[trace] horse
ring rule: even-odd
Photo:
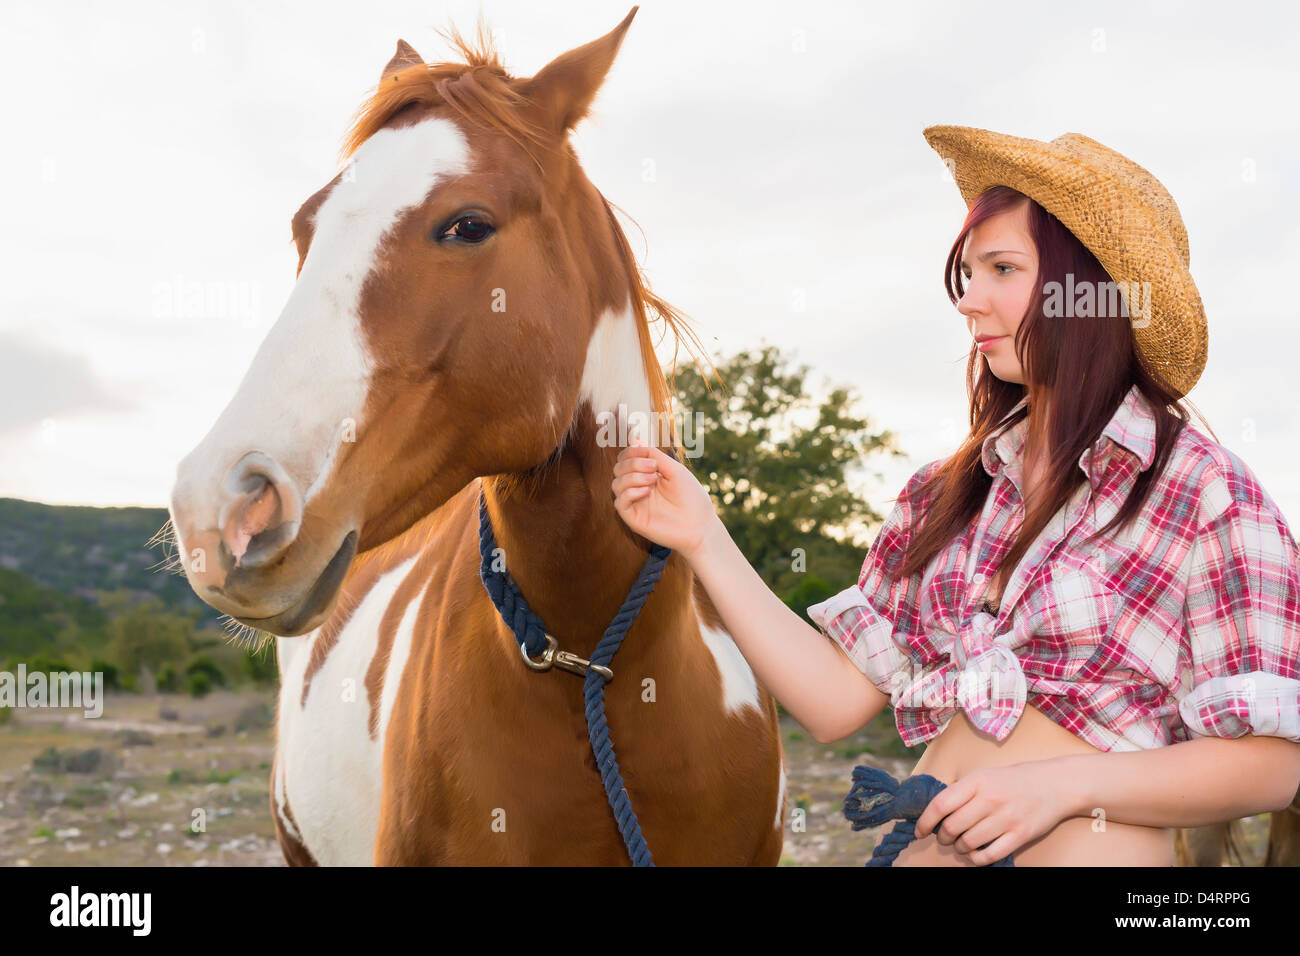
[[[1176,865],[1193,867],[1243,866],[1248,864],[1247,836],[1244,830],[1243,821],[1238,819],[1192,828],[1178,829],[1175,833]],[[1269,813],[1269,824],[1263,857],[1259,864],[1264,867],[1300,867],[1300,791],[1286,808]]]
[[[177,555],[196,594],[236,623],[274,635],[281,680],[269,796],[278,840],[289,865],[628,865],[629,857],[588,740],[581,680],[561,669],[535,670],[480,579],[480,495],[511,578],[562,649],[589,659],[653,547],[621,523],[610,487],[621,440],[611,440],[609,425],[672,417],[672,393],[650,339],[651,312],[679,335],[682,317],[649,289],[609,203],[579,165],[568,134],[588,113],[637,8],[612,31],[557,57],[532,77],[509,76],[480,23],[476,47],[451,33],[464,62],[427,64],[403,39],[347,130],[339,172],[291,218],[299,265],[295,285],[227,407],[203,439],[179,464],[169,506]],[[782,852],[787,775],[774,698],[755,678],[688,563],[674,552],[628,633],[605,690],[607,717],[628,797],[656,865],[776,865]]]

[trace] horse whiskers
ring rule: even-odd
[[[157,532],[156,531],[145,544],[145,548],[152,548],[160,544],[175,544],[175,535],[174,526],[170,517],[167,519]]]
[[[146,570],[156,573],[167,573],[181,576],[185,576],[185,570],[184,563],[178,554],[174,554],[163,559]]]
[[[159,561],[147,568],[150,573],[168,573],[181,575],[185,574],[184,564],[177,545],[174,525],[169,517],[160,528],[145,544],[145,548],[151,550],[160,546],[166,549]]]
[[[228,615],[223,615],[221,623],[226,632],[227,643],[236,645],[252,653],[260,652],[267,646],[273,643],[273,635],[267,632],[241,622]]]

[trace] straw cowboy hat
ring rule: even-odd
[[[1190,274],[1187,232],[1172,196],[1151,173],[1115,151],[1079,133],[1066,133],[1046,143],[970,127],[939,125],[926,128],[923,135],[948,166],[968,207],[987,188],[1003,184],[1029,196],[1055,217],[1091,251],[1116,284],[1132,321],[1135,347],[1144,369],[1182,396],[1192,389],[1204,368],[1208,348],[1207,325],[1201,300]],[[1138,309],[1131,304],[1133,291],[1143,298]]]

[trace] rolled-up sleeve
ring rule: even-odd
[[[1280,514],[1261,504],[1233,501],[1221,514],[1198,529],[1190,550],[1182,652],[1185,693],[1178,701],[1179,714],[1190,737],[1276,736],[1300,743],[1300,558],[1295,541]]]
[[[842,649],[858,668],[884,693],[892,694],[896,675],[910,671],[911,660],[894,639],[894,625],[908,585],[908,580],[899,580],[894,572],[901,565],[910,537],[913,516],[910,495],[942,465],[942,460],[925,465],[908,481],[867,553],[857,583],[806,609],[809,618]]]

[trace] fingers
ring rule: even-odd
[[[653,446],[648,446],[640,443],[641,439],[634,439],[635,443],[626,446],[616,462],[616,470],[620,462],[627,469],[648,467],[643,463],[649,462],[668,482],[672,480],[672,466],[679,465],[678,461],[661,449]],[[627,462],[637,463],[629,466]]]
[[[651,458],[654,450],[652,447],[644,444],[638,439],[634,439],[632,443],[624,447],[620,452],[618,458],[619,462],[632,458]]]
[[[626,510],[634,503],[648,495],[651,489],[647,487],[639,487],[629,489],[616,497],[614,502],[616,510],[621,512]]]
[[[617,495],[627,489],[640,486],[649,486],[654,484],[660,476],[655,472],[641,472],[629,472],[614,479],[612,483],[612,491]]]
[[[625,458],[620,456],[613,469],[613,474],[617,476],[632,472],[653,472],[657,470],[657,463],[652,457],[630,456]]]
[[[677,461],[660,447],[645,444],[643,439],[638,437],[632,439],[630,443],[621,450],[618,457],[618,462],[630,459],[648,458],[657,461]]]
[[[1008,833],[1002,835],[984,848],[973,851],[968,857],[976,866],[986,866],[1004,858],[1021,847],[1017,837],[1012,834]]]

